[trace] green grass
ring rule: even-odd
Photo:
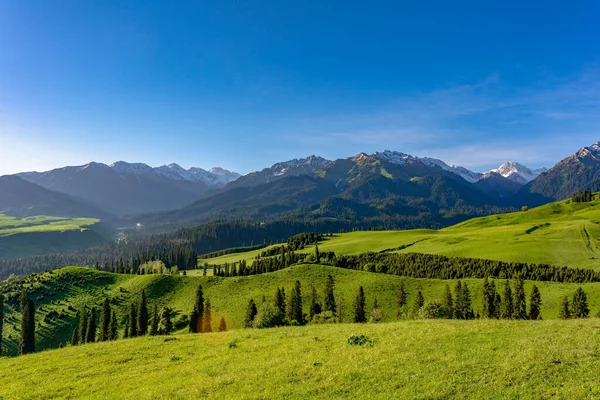
[[[356,254],[368,251],[382,251],[413,252],[488,259],[512,262],[523,262],[549,264],[581,268],[600,269],[600,200],[587,203],[575,203],[568,201],[553,203],[523,212],[508,213],[473,219],[451,227],[435,231],[425,229],[398,231],[362,231],[343,234],[336,234],[319,245],[320,251],[334,251],[339,254]],[[251,261],[260,251],[233,254],[206,261],[216,264],[237,262],[242,259]],[[303,252],[314,252],[314,246],[310,246]]]
[[[24,233],[41,232],[60,232],[72,230],[84,230],[100,221],[98,219],[90,218],[71,218],[47,216],[34,216],[21,219],[5,215],[0,212],[0,237]]]
[[[88,268],[70,267],[38,275],[38,282],[32,283],[37,289],[31,297],[37,305],[37,349],[55,348],[68,342],[76,322],[76,311],[86,305],[99,307],[105,297],[109,297],[123,324],[131,302],[138,299],[142,290],[146,290],[150,305],[169,306],[175,310],[174,322],[181,322],[181,330],[186,331],[185,319],[193,307],[195,292],[200,283],[204,288],[205,296],[210,298],[213,309],[213,329],[217,328],[220,318],[224,317],[229,329],[240,329],[243,325],[245,308],[250,298],[260,303],[263,296],[271,302],[277,287],[284,287],[289,292],[297,279],[302,283],[304,298],[304,311],[308,313],[309,302],[308,295],[312,284],[322,296],[327,275],[331,273],[336,283],[335,296],[342,299],[345,305],[343,315],[345,321],[351,321],[351,308],[359,286],[364,286],[369,312],[376,297],[383,314],[383,321],[391,322],[397,320],[396,292],[403,280],[408,294],[409,306],[419,290],[423,292],[426,301],[441,300],[446,283],[453,289],[456,281],[447,280],[406,278],[383,274],[349,270],[319,265],[299,265],[272,273],[251,276],[230,278],[170,275],[127,275],[99,272]],[[577,287],[582,286],[588,295],[589,304],[593,314],[600,310],[600,283],[576,284],[526,281],[525,288],[528,293],[534,283],[539,287],[542,297],[542,318],[547,319],[557,319],[560,302],[563,296],[571,296]],[[4,328],[5,345],[10,355],[16,353],[20,314],[8,303],[5,309],[7,319]],[[482,279],[464,279],[471,291],[474,310],[480,312]],[[64,314],[63,318],[58,318],[48,322],[43,322],[45,316],[52,311]],[[496,280],[499,291],[504,280]],[[65,282],[80,281],[76,286]],[[69,277],[66,281],[60,277]]]
[[[375,399],[406,398],[425,399],[460,398],[489,399],[600,398],[597,372],[600,367],[600,320],[590,319],[563,321],[406,321],[393,323],[356,325],[350,324],[281,328],[265,330],[243,330],[220,333],[131,339],[72,347],[14,358],[0,359],[0,396],[6,399],[91,398],[148,399],[168,398],[305,399],[309,398],[330,399],[364,398]],[[374,340],[373,346],[350,346],[347,341],[352,334],[363,334]]]

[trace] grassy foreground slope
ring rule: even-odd
[[[583,268],[600,269],[600,200],[584,203],[575,203],[568,200],[549,204],[522,212],[495,215],[473,219],[451,227],[435,231],[424,229],[400,231],[362,231],[335,235],[319,245],[321,251],[334,251],[339,254],[354,254],[372,251],[414,252],[488,259],[510,262],[538,263]],[[260,251],[232,254],[202,261],[217,264],[245,259],[250,262]],[[313,252],[313,246],[303,251]]]
[[[561,321],[409,321],[381,324],[349,324],[232,331],[221,333],[131,339],[73,347],[14,358],[0,359],[0,389],[4,399],[87,398],[104,399],[109,398],[130,399],[168,398],[307,399],[368,398],[372,399],[409,398],[423,399],[462,398],[492,399],[593,398],[600,396],[597,372],[600,367],[600,332],[597,319]],[[350,346],[347,339],[354,334],[366,335],[374,341],[373,346]]]
[[[32,283],[36,289],[30,296],[35,302],[37,325],[37,350],[57,347],[70,341],[72,331],[76,324],[76,312],[85,306],[99,308],[104,298],[108,297],[116,310],[123,329],[131,301],[137,301],[142,290],[146,289],[150,310],[156,303],[159,307],[168,306],[174,310],[173,320],[182,332],[187,331],[187,317],[192,309],[197,286],[203,284],[205,296],[211,299],[213,330],[217,328],[220,318],[224,316],[229,330],[242,328],[246,305],[251,297],[260,304],[263,295],[271,302],[277,287],[284,287],[288,293],[297,279],[302,283],[304,312],[309,313],[309,296],[311,284],[315,286],[320,296],[323,295],[327,275],[331,274],[336,282],[335,298],[343,298],[344,304],[343,316],[345,321],[351,321],[352,305],[360,285],[364,286],[368,313],[376,297],[383,315],[383,321],[391,322],[397,319],[396,293],[403,280],[408,294],[408,304],[412,305],[417,292],[422,291],[426,301],[441,300],[446,283],[454,290],[455,280],[444,280],[408,278],[311,264],[295,266],[268,274],[228,278],[212,277],[157,275],[128,275],[108,273],[85,268],[71,267],[37,275],[37,281]],[[541,314],[544,319],[553,319],[558,317],[560,303],[563,296],[571,296],[577,287],[582,286],[587,294],[592,316],[600,310],[600,283],[578,284],[525,281],[525,290],[529,293],[534,282],[539,288],[542,298]],[[21,316],[14,303],[5,305],[4,341],[3,345],[9,354],[16,354]],[[480,312],[482,297],[482,279],[464,279],[470,288],[474,311]],[[501,291],[503,280],[495,280],[497,287]]]

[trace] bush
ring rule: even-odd
[[[284,314],[278,308],[273,306],[270,302],[266,302],[262,304],[255,318],[254,326],[261,329],[264,328],[268,328],[286,325],[286,319]]]
[[[448,309],[440,303],[435,301],[427,303],[420,308],[415,318],[422,319],[438,319],[451,318],[452,315]]]
[[[357,345],[360,346],[372,346],[373,344],[373,340],[368,337],[364,335],[351,335],[348,339],[348,344],[355,346]]]
[[[332,324],[339,323],[339,319],[334,315],[332,311],[326,311],[319,314],[314,315],[312,320],[311,322],[315,324]]]
[[[527,210],[529,209],[528,206],[522,206],[521,209],[522,213],[523,212],[529,211]]]

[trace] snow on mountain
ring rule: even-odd
[[[326,165],[332,161],[313,155],[312,155],[305,158],[295,159],[290,160],[283,162],[277,163],[270,167],[272,172],[273,176],[279,176],[283,175],[291,169],[301,168],[301,169],[305,170],[305,173],[311,173],[317,170],[322,168]]]
[[[151,173],[154,171],[153,168],[143,163],[128,163],[123,161],[119,161],[109,165],[112,170],[121,174],[130,174],[139,175],[147,173]]]
[[[496,172],[504,177],[513,181],[524,185],[531,181],[548,169],[542,168],[533,170],[518,163],[513,161],[510,161],[503,164],[496,169],[492,169],[490,172]]]

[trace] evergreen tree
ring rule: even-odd
[[[293,311],[294,313],[293,304],[293,290],[289,292],[288,298],[286,302],[286,310],[285,315],[288,320],[289,321],[293,320]]]
[[[533,285],[532,290],[530,294],[530,298],[529,319],[534,320],[541,319],[540,311],[541,303],[541,296],[538,287],[535,285]]]
[[[454,303],[450,287],[447,283],[445,286],[445,289],[442,306],[446,309],[447,313],[447,318],[452,318],[454,314]]]
[[[2,348],[3,332],[4,312],[4,296],[1,292],[0,295],[0,356],[2,353]]]
[[[111,314],[110,301],[106,297],[102,305],[100,320],[100,332],[99,341],[105,341],[109,340],[109,331]]]
[[[22,310],[21,331],[19,345],[19,354],[21,355],[35,352],[35,307],[32,300],[27,300],[26,291],[25,294],[25,302],[21,302],[23,305]]]
[[[380,322],[383,317],[382,313],[378,305],[377,299],[375,299],[373,305],[373,307],[371,313],[371,322],[375,323]]]
[[[108,340],[117,340],[118,336],[118,322],[116,314],[114,310],[112,310],[110,321],[109,328]]]
[[[227,331],[226,321],[225,321],[224,317],[221,317],[219,325],[219,332],[222,332]]]
[[[137,327],[137,306],[136,304],[132,302],[130,306],[129,321],[129,337],[136,337],[138,336]]]
[[[459,280],[455,288],[455,292],[456,300],[454,310],[454,315],[456,319],[474,319],[474,314],[472,308],[470,294],[467,283],[463,284]]]
[[[83,344],[86,343],[87,335],[86,337],[86,333],[88,322],[87,310],[84,307],[79,313],[79,327],[78,331],[79,335],[79,343]]]
[[[91,343],[95,342],[96,338],[97,329],[96,318],[96,311],[95,307],[92,307],[90,314],[88,318],[88,323],[86,331],[86,343]]]
[[[253,299],[250,299],[250,300],[246,309],[246,312],[244,322],[244,327],[247,328],[251,328],[253,325],[256,316],[258,312],[257,307]]]
[[[152,320],[149,335],[154,336],[158,334],[159,317],[157,304],[154,304]]]
[[[507,279],[505,282],[503,294],[501,298],[500,313],[500,318],[505,319],[511,319],[513,314],[513,299],[512,292],[509,281]]]
[[[397,294],[398,318],[399,317],[403,316],[405,306],[407,305],[407,293],[405,289],[405,284],[404,280],[402,280],[398,289]]]
[[[125,323],[124,333],[123,338],[125,338],[125,339],[130,337],[129,330],[130,332],[130,324],[128,318]]]
[[[581,286],[575,292],[573,297],[572,304],[572,312],[571,314],[573,318],[589,318],[589,310],[587,300],[587,296]]]
[[[78,345],[79,336],[78,329],[79,328],[75,327],[72,332],[71,341],[71,345],[76,346],[74,345]]]
[[[274,302],[277,309],[278,308],[282,313],[286,314],[286,304],[285,293],[283,288],[277,288],[277,289]]]
[[[570,306],[568,298],[565,295],[562,300],[559,314],[559,318],[563,319],[567,319],[571,318],[571,313]]]
[[[365,299],[364,290],[362,286],[360,286],[359,291],[355,300],[354,305],[354,310],[353,323],[362,323],[366,322],[365,303]]]
[[[210,301],[207,297],[205,303],[203,321],[203,327],[202,332],[212,332],[211,306]]]
[[[517,276],[514,280],[514,291],[513,312],[512,319],[526,319],[527,317],[526,300],[526,296],[524,288],[524,283],[520,276]]]
[[[312,285],[311,295],[310,302],[310,308],[309,313],[311,321],[315,317],[313,316],[320,314],[322,310],[321,311],[321,306],[319,302],[318,297],[317,291],[314,285]]]
[[[423,306],[425,302],[424,297],[421,291],[418,291],[415,297],[414,304],[413,302],[412,314],[413,318],[416,317],[419,311]]]
[[[496,294],[495,290],[490,282],[489,282],[487,277],[484,278],[483,286],[482,295],[483,293],[482,307],[481,318],[495,318],[496,311],[495,313]]]
[[[318,244],[315,244],[315,259],[317,264],[320,263],[320,255],[318,247]]]
[[[190,316],[190,320],[189,329],[190,332],[195,333],[202,332],[202,318],[204,314],[204,302],[203,289],[200,284],[196,291],[195,304],[193,310]]]
[[[297,280],[295,284],[294,288],[292,292],[292,320],[294,320],[298,323],[303,325],[304,321],[302,306],[302,302],[301,283]]]
[[[335,314],[336,310],[336,302],[334,294],[334,288],[335,286],[334,279],[331,274],[329,274],[326,282],[324,294],[324,298],[323,311],[329,311]]]
[[[143,336],[147,334],[148,330],[148,321],[149,317],[148,315],[147,300],[145,290],[142,290],[141,299],[138,310],[137,317],[137,333],[139,336]]]
[[[170,308],[166,307],[162,309],[159,327],[159,334],[162,335],[168,335],[172,332],[173,324],[172,326],[171,316],[171,312]]]

